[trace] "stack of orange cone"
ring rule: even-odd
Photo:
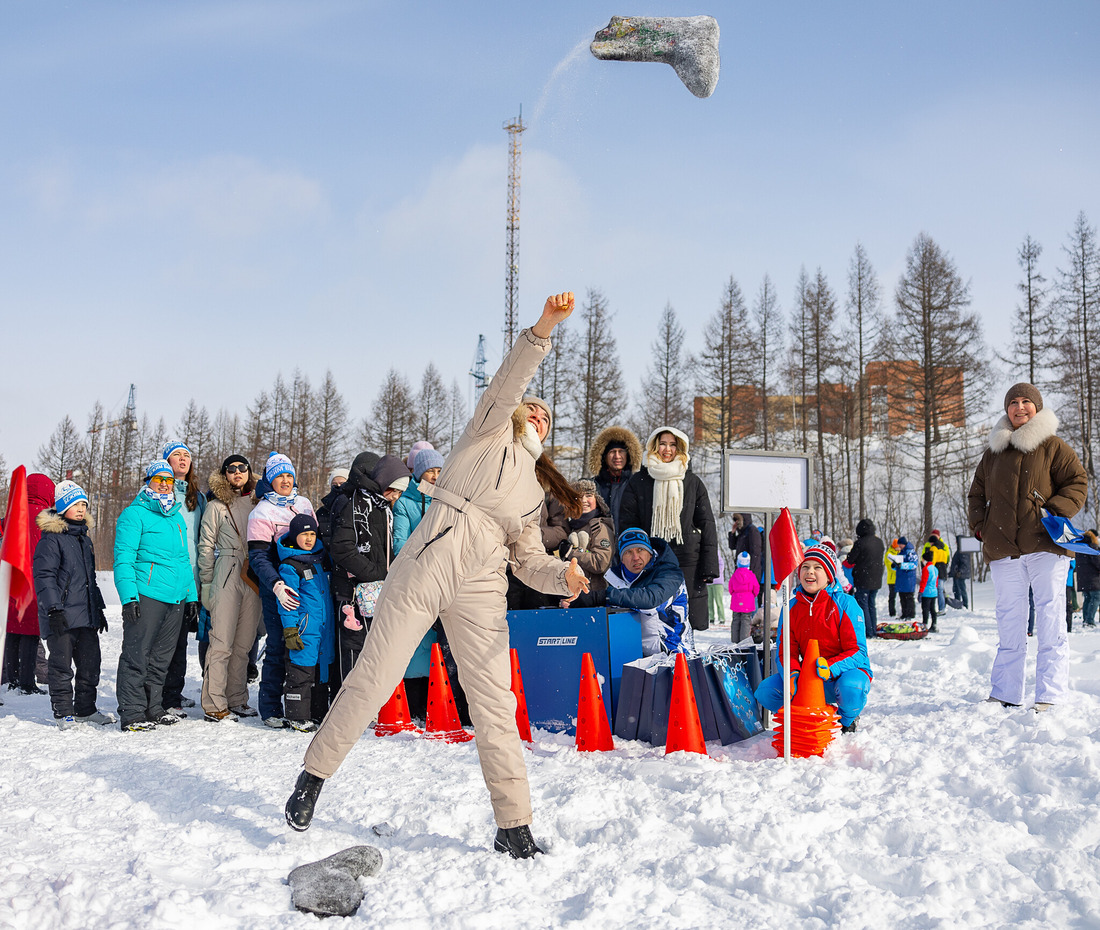
[[[579,691],[576,737],[576,747],[578,751],[610,751],[614,749],[610,725],[602,697],[602,690],[596,674],[591,653],[584,653],[582,660],[582,667]]]
[[[475,737],[461,726],[440,645],[434,642],[431,651],[431,657],[428,692],[425,735],[432,739],[440,739],[450,742],[463,742],[471,740]]]
[[[521,739],[529,743],[532,741],[532,737],[528,713],[519,662],[518,651],[513,647],[510,651],[511,669],[511,690],[516,699],[516,723]]]
[[[401,681],[388,702],[380,709],[375,729],[376,735],[380,736],[391,735],[398,732],[416,730],[416,726],[412,722],[407,700],[405,685]]]
[[[838,721],[834,708],[825,702],[824,683],[817,673],[817,660],[820,654],[817,640],[809,640],[798,680],[798,688],[791,701],[791,754],[798,757],[821,756],[834,737]],[[782,756],[784,743],[784,728],[787,724],[780,709],[775,715],[777,729],[771,743]]]
[[[683,653],[678,653],[676,657],[669,714],[669,720],[666,744],[666,754],[679,751],[693,752],[708,755],[703,737],[700,718],[686,659]]]

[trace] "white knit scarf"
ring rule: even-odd
[[[684,498],[683,481],[688,463],[677,457],[668,463],[663,462],[655,452],[649,452],[646,457],[646,466],[649,473],[654,479],[653,509],[652,516],[651,535],[671,542],[684,543],[680,520]]]

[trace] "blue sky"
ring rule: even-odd
[[[1100,5],[1094,2],[867,4],[837,2],[697,5],[668,0],[658,10],[606,8],[587,2],[528,5],[501,3],[242,2],[29,4],[0,0],[0,310],[7,325],[0,446],[9,466],[27,462],[66,412],[81,425],[95,398],[117,410],[135,382],[139,411],[174,423],[188,400],[241,412],[258,391],[298,366],[316,383],[330,367],[356,418],[363,418],[390,364],[418,379],[428,360],[463,383],[481,332],[498,359],[503,321],[507,121],[522,104],[525,120],[521,215],[521,321],[533,321],[547,292],[598,286],[609,299],[629,390],[636,393],[661,309],[671,301],[694,349],[731,273],[750,299],[768,272],[789,309],[799,268],[822,268],[842,298],[852,249],[863,241],[889,299],[914,236],[925,230],[953,255],[993,343],[1002,343],[1017,297],[1016,249],[1027,233],[1044,245],[1043,270],[1051,278],[1078,211],[1100,223]],[[715,15],[721,26],[722,73],[714,96],[699,101],[662,65],[595,61],[586,43],[614,14]]]

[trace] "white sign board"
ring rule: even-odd
[[[777,512],[786,506],[793,513],[809,514],[813,512],[813,503],[811,495],[812,458],[807,454],[751,451],[724,450],[722,464],[722,513],[741,512],[758,513]]]
[[[982,542],[975,537],[963,536],[958,538],[958,552],[980,553],[982,549]]]

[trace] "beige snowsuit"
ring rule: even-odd
[[[517,439],[526,418],[512,418],[529,382],[552,344],[524,329],[480,400],[469,424],[447,459],[435,486],[421,482],[420,491],[433,496],[433,503],[393,563],[382,590],[366,645],[304,756],[306,771],[323,778],[329,778],[396,688],[418,643],[438,616],[443,622],[469,703],[483,775],[490,794],[498,827],[508,828],[531,823],[532,815],[527,775],[515,718],[516,701],[510,690],[509,635],[506,619],[507,564],[524,584],[547,593],[568,595],[565,574],[568,564],[544,552],[539,522],[544,493],[535,476],[534,460]]]
[[[201,697],[203,712],[213,713],[244,705],[248,702],[247,675],[248,654],[255,640],[261,614],[260,598],[242,579],[241,570],[247,551],[247,521],[255,502],[250,493],[243,495],[232,489],[223,475],[215,473],[210,476],[209,485],[215,496],[206,507],[200,527],[197,556],[202,602],[212,616]]]

